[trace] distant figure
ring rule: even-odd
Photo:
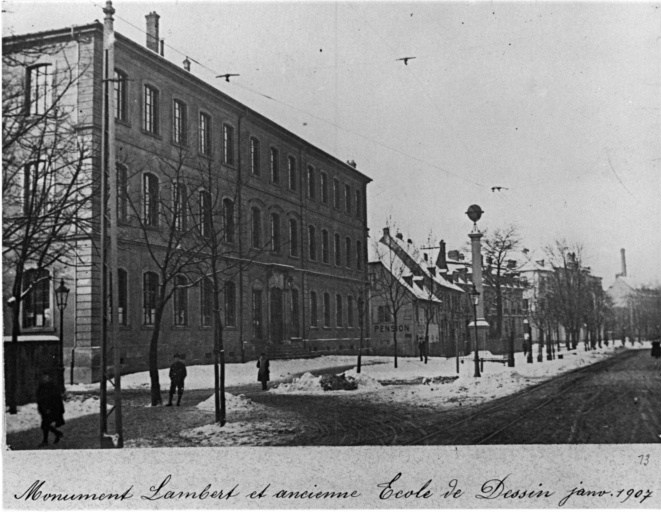
[[[420,336],[418,336],[417,342],[420,360],[421,361],[423,361],[423,359],[425,351],[425,342],[424,337]]]
[[[265,353],[261,353],[259,358],[257,362],[258,374],[258,379],[262,384],[262,390],[268,390],[267,383],[270,378],[269,361],[266,356]]]
[[[659,341],[653,341],[652,344],[652,348],[651,353],[652,357],[657,358],[661,357],[661,342]]]
[[[174,357],[175,361],[170,368],[169,375],[171,382],[169,393],[169,402],[165,406],[173,406],[172,401],[175,391],[177,391],[178,397],[177,406],[180,406],[180,404],[184,389],[184,381],[187,375],[186,367],[182,360],[182,356],[179,354],[175,354]]]
[[[48,438],[49,432],[53,432],[55,436],[54,444],[57,444],[64,434],[55,427],[59,427],[65,424],[63,416],[65,411],[63,401],[58,387],[51,379],[50,375],[45,372],[42,375],[42,380],[36,392],[38,411],[42,419],[41,428],[43,432],[43,440],[39,446],[44,446],[48,445]]]

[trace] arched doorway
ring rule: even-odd
[[[283,328],[284,324],[283,317],[283,291],[279,288],[273,287],[270,291],[270,340],[273,342],[282,342],[283,338]]]

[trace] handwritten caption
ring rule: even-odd
[[[363,493],[380,501],[396,501],[441,499],[457,501],[469,497],[479,500],[515,500],[533,502],[541,500],[556,501],[558,506],[580,507],[582,499],[599,500],[614,500],[621,504],[641,504],[653,497],[653,490],[643,488],[595,489],[581,484],[571,489],[556,490],[545,488],[541,483],[535,488],[521,489],[512,484],[511,475],[487,480],[476,489],[471,490],[462,487],[457,479],[453,478],[442,484],[436,484],[432,478],[412,486],[403,484],[401,472],[391,478],[376,484],[374,489],[360,491],[356,489],[332,490],[319,488],[316,484],[309,489],[295,489],[273,488],[269,482],[261,488],[246,491],[241,489],[239,483],[221,490],[210,483],[193,490],[178,490],[173,484],[172,475],[168,475],[157,484],[148,487],[148,491],[140,491],[131,486],[123,491],[98,493],[74,493],[52,492],[45,480],[37,480],[22,492],[13,495],[14,500],[32,502],[115,501],[143,500],[156,503],[171,500],[203,501],[208,500],[236,501],[240,499],[259,500],[267,498],[279,500],[324,500],[345,501],[363,497]]]

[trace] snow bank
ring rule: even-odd
[[[242,395],[237,396],[226,392],[225,395],[226,412],[240,412],[238,411],[246,412],[254,410],[256,408],[256,404]],[[215,411],[215,395],[212,394],[207,400],[199,403],[196,407],[201,410],[206,411]]]

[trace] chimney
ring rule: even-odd
[[[186,58],[183,62],[183,66],[186,71],[190,72],[191,65],[191,61],[190,61],[187,56]]]
[[[350,166],[354,168],[358,167],[357,166],[356,162],[353,160],[349,160],[348,159],[347,164]]]
[[[159,53],[159,20],[160,16],[155,12],[150,12],[146,17],[146,47],[154,52]]]
[[[396,238],[403,241],[403,235],[401,233],[397,233],[396,236]]]
[[[423,257],[425,262],[429,261],[428,260],[428,255],[427,253],[423,253]]]
[[[389,237],[390,235],[389,227],[384,227],[383,230],[383,235]]]
[[[627,277],[626,259],[625,254],[625,249],[621,247],[620,253],[621,251],[621,259],[622,271],[621,275],[624,277]]]
[[[441,269],[448,270],[446,255],[446,245],[444,241],[445,240],[441,240],[439,244],[439,251],[436,262],[436,266]]]

